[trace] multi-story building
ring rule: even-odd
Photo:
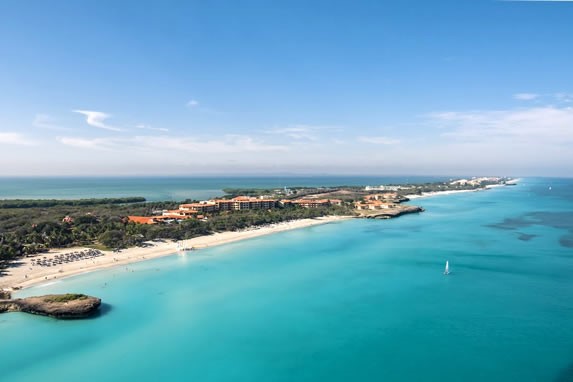
[[[369,200],[371,201],[359,202],[355,202],[354,205],[355,209],[360,210],[373,210],[386,209],[396,207],[396,204],[388,202],[386,202],[378,200]]]
[[[394,199],[398,198],[398,193],[394,192],[389,192],[385,193],[382,193],[367,195],[363,198],[368,201],[371,200],[377,200]]]
[[[291,201],[293,204],[305,208],[312,208],[325,207],[330,206],[330,200],[326,199],[299,199]]]
[[[275,208],[277,204],[277,200],[273,199],[264,199],[244,196],[240,196],[232,199],[220,199],[212,201],[218,206],[218,210],[223,211],[249,210],[256,209],[270,209]]]
[[[179,209],[183,211],[191,211],[199,213],[203,213],[214,212],[218,210],[218,207],[216,203],[212,201],[200,201],[202,202],[183,204],[179,206]]]

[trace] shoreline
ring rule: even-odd
[[[506,184],[494,184],[492,185],[487,185],[484,187],[475,189],[463,190],[452,190],[442,191],[424,192],[421,194],[409,194],[403,195],[411,200],[419,199],[428,197],[446,195],[462,193],[471,192],[475,192],[486,191],[493,188],[506,187]],[[520,179],[514,179],[512,185],[518,184],[517,183]]]
[[[430,197],[446,195],[462,193],[473,192],[477,192],[486,190],[486,188],[479,188],[481,189],[463,190],[454,190],[442,191],[424,192],[421,194],[411,194],[403,195],[406,197],[411,200],[412,200]]]
[[[0,289],[15,290],[51,283],[70,277],[101,270],[177,254],[178,250],[176,241],[167,240],[160,242],[146,242],[150,247],[133,247],[116,252],[110,251],[101,251],[104,255],[100,257],[81,260],[51,267],[41,267],[37,265],[32,265],[31,257],[21,259],[13,266],[2,271],[6,274],[0,277]],[[321,218],[295,220],[264,226],[251,227],[238,231],[227,231],[185,240],[186,245],[196,250],[254,238],[280,232],[355,218],[354,216],[326,216]],[[471,192],[485,191],[491,188],[505,186],[503,185],[495,185],[472,190],[456,190],[429,192],[420,194],[403,195],[411,200],[443,195]],[[59,254],[81,251],[88,249],[87,247],[75,247],[52,250],[33,258],[52,258]]]
[[[125,249],[120,252],[106,251],[101,251],[104,255],[100,257],[80,260],[52,267],[42,267],[32,264],[31,257],[24,258],[19,261],[15,265],[4,270],[5,274],[0,277],[0,289],[17,290],[54,282],[54,281],[100,270],[106,269],[177,254],[177,243],[173,240],[163,242],[148,242],[151,247],[136,247]],[[354,218],[350,216],[327,216],[313,219],[301,219],[264,226],[251,227],[240,231],[227,231],[185,240],[185,244],[198,250],[276,233],[335,222]],[[86,246],[53,250],[34,257],[37,258],[52,258],[59,254],[85,250]]]

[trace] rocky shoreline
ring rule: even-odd
[[[18,299],[11,299],[9,292],[3,292],[0,301],[0,313],[11,312],[21,312],[38,315],[51,317],[59,319],[76,319],[87,318],[96,314],[101,304],[101,299],[81,294],[69,294],[53,295],[37,296]]]
[[[417,206],[397,206],[397,207],[385,209],[360,211],[360,212],[358,217],[362,218],[375,219],[389,219],[398,217],[402,215],[422,212],[425,210],[421,207]]]

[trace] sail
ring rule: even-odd
[[[444,274],[449,274],[449,261],[446,261],[445,270],[444,269]]]

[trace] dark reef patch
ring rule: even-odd
[[[573,381],[573,362],[570,364],[560,372],[554,380],[554,382],[569,382]]]
[[[519,233],[518,240],[525,241],[529,241],[534,238],[538,236],[539,235],[531,234]]]
[[[517,229],[530,227],[535,225],[549,227],[557,229],[566,230],[566,234],[562,236],[559,240],[560,245],[567,248],[573,248],[573,211],[566,211],[552,212],[541,211],[529,213],[515,218],[506,218],[502,222],[491,224],[486,226],[490,228],[508,230],[517,230]],[[519,233],[518,239],[524,241],[528,241],[539,235]]]
[[[573,232],[572,234],[566,235],[561,237],[559,241],[560,245],[567,248],[573,248]]]

